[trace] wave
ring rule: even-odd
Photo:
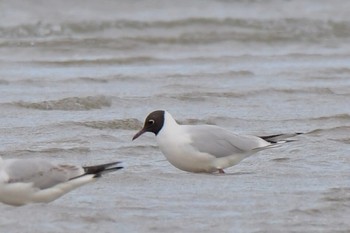
[[[55,154],[74,153],[79,153],[79,154],[83,153],[87,153],[91,151],[92,150],[88,147],[73,147],[71,148],[48,148],[40,150],[29,149],[23,150],[19,150],[11,151],[11,154],[14,156],[26,156],[29,154],[45,154],[43,155],[50,154]],[[4,153],[5,154],[0,153],[0,156],[4,156],[9,153],[8,152]]]
[[[8,85],[10,82],[9,81],[0,79],[0,85]]]
[[[318,117],[312,118],[298,119],[298,122],[302,120],[310,123],[313,122],[313,124],[318,125],[333,125],[324,128],[320,128],[312,129],[308,132],[306,132],[306,134],[313,135],[319,135],[323,134],[332,135],[334,140],[343,142],[348,143],[349,139],[350,131],[350,123],[349,125],[350,115],[348,114],[337,114],[335,115]],[[295,121],[293,120],[284,120],[287,121]]]
[[[96,121],[78,122],[74,122],[74,124],[91,128],[100,129],[117,129],[132,130],[136,130],[141,129],[142,125],[142,122],[136,119],[132,118],[128,119],[121,119],[106,121]]]
[[[143,127],[143,122],[137,119],[133,118],[127,118],[125,119],[119,119],[103,121],[96,121],[74,122],[67,122],[68,126],[69,125],[73,124],[74,125],[87,127],[97,129],[110,129],[133,130],[139,130]],[[201,119],[189,118],[181,120],[178,120],[178,123],[183,124],[197,125],[201,124],[216,125],[220,122],[239,121],[259,121],[259,119],[255,120],[255,119],[251,120],[236,118],[216,116],[214,117],[210,117],[205,119]]]
[[[101,83],[120,82],[126,82],[131,83],[138,82],[138,83],[142,82],[146,82],[148,81],[138,76],[134,76],[118,75],[112,75],[114,76],[98,77],[79,77],[69,78],[62,80],[62,82],[67,83]]]
[[[350,130],[350,126],[335,126],[337,127],[325,128],[321,128],[315,129],[307,133],[308,134],[317,134],[326,132],[329,133],[335,133],[337,134],[344,133],[344,135],[349,135]]]
[[[216,116],[206,118],[202,119],[196,119],[188,118],[178,122],[184,124],[204,124],[215,125],[221,123],[230,124],[230,122],[241,122],[240,124],[252,122],[257,122],[276,121],[274,120],[263,119],[255,118],[249,118],[251,119],[244,118]],[[346,123],[350,122],[350,114],[337,114],[335,115],[327,116],[311,118],[303,118],[285,119],[280,122],[296,122],[294,121],[302,122],[319,121],[323,122],[325,121],[341,123],[343,122]],[[322,132],[325,131],[350,131],[350,124],[347,125],[337,126],[329,128],[321,128],[312,130],[306,133],[308,134]]]
[[[330,120],[335,121],[333,120],[339,121],[344,120],[349,121],[350,119],[350,114],[338,114],[334,115],[328,116],[323,116],[314,118],[310,118],[310,120],[317,121],[323,121]]]
[[[96,109],[100,109],[104,107],[110,107],[112,101],[104,95],[98,95],[100,96],[77,97],[70,97],[58,100],[43,101],[41,102],[33,103],[21,101],[12,103],[18,107],[34,109],[43,110],[55,110],[74,111],[89,110]]]
[[[322,193],[323,197],[319,198],[319,202],[323,204],[318,206],[320,207],[310,208],[298,208],[292,209],[288,212],[296,216],[302,216],[304,215],[309,216],[313,216],[320,217],[318,216],[325,214],[323,213],[331,214],[334,212],[336,213],[343,212],[346,208],[347,210],[350,202],[350,196],[349,194],[350,188],[345,186],[346,187],[341,187],[331,188]]]
[[[158,59],[153,57],[143,56],[136,56],[136,57],[114,58],[109,58],[87,59],[83,59],[73,60],[75,59],[56,61],[58,60],[50,61],[47,60],[43,61],[36,61],[31,63],[42,65],[51,65],[66,66],[89,65],[114,65],[118,64],[120,65],[129,64],[140,63],[144,64],[156,62],[159,63],[165,60],[166,59]]]
[[[134,145],[130,146],[124,146],[118,147],[118,150],[129,151],[135,151],[139,152],[144,153],[145,150],[151,150],[153,151],[158,149],[158,146],[154,145]]]
[[[333,139],[336,141],[346,144],[350,144],[350,138],[345,138],[341,139]]]
[[[197,78],[212,78],[214,75],[216,79],[221,77],[226,79],[228,77],[232,78],[233,77],[251,77],[255,75],[255,73],[251,71],[245,70],[237,70],[239,71],[218,72],[211,72],[205,73],[203,72],[193,73],[189,75],[187,74],[181,74],[177,73],[171,74],[172,79],[173,78],[192,78],[190,79]],[[214,63],[212,62],[217,62],[218,57],[214,59],[212,58],[204,57],[206,58],[200,57],[190,57],[192,58],[188,58],[181,60],[184,62],[191,62],[200,61]],[[232,57],[224,56],[223,59],[227,60],[235,57]],[[179,85],[181,84],[173,84],[165,86],[166,87],[173,85],[174,86]],[[163,61],[168,61],[165,59],[163,59]],[[182,61],[179,59],[177,59],[177,61]],[[171,60],[172,62],[175,60]],[[192,85],[195,86],[197,85]],[[185,87],[187,86],[182,86]]]
[[[198,101],[203,101],[209,98],[215,97],[218,98],[236,98],[249,97],[270,94],[274,93],[279,94],[317,94],[338,94],[330,88],[309,88],[299,89],[283,88],[279,89],[273,88],[268,88],[270,89],[248,90],[243,92],[223,91],[212,92],[210,91],[187,92],[175,95],[167,95],[166,97],[174,98],[176,99],[185,101],[189,100]],[[164,96],[164,94],[160,94],[162,95],[157,95],[160,97]]]
[[[226,18],[222,19],[216,18],[186,18],[186,19],[167,21],[155,21],[151,22],[127,20],[105,21],[99,21],[67,22],[55,24],[45,23],[28,24],[10,27],[0,27],[0,38],[23,39],[36,37],[41,38],[64,37],[75,35],[84,35],[92,38],[102,32],[106,35],[108,31],[122,31],[125,33],[108,33],[115,37],[121,35],[118,39],[131,40],[152,44],[157,43],[207,43],[225,41],[225,40],[270,42],[275,41],[298,41],[300,40],[312,42],[337,38],[342,38],[347,39],[350,35],[350,21],[344,21],[322,20],[304,18],[300,19],[246,19]],[[132,34],[128,35],[127,30],[141,30],[146,31],[150,29],[177,30],[182,29],[180,34],[172,36],[166,34],[162,36],[145,36]]]

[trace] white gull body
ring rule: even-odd
[[[203,172],[210,173],[217,172],[224,173],[223,169],[236,165],[242,160],[259,151],[276,146],[279,142],[278,140],[294,136],[298,134],[283,134],[261,137],[249,135],[239,135],[220,127],[212,125],[179,125],[167,111],[162,110],[158,110],[149,114],[145,121],[144,128],[134,136],[133,140],[137,138],[145,132],[153,132],[156,136],[157,143],[161,151],[169,162],[176,167],[182,170],[190,172]]]
[[[233,166],[239,163],[239,162],[263,148],[270,146],[270,143],[256,136],[238,135],[217,126],[209,125],[179,125],[168,112],[165,112],[165,121],[162,129],[156,137],[157,143],[160,149],[169,162],[176,167],[182,170],[192,172],[213,172]]]

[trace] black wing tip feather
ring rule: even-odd
[[[69,180],[73,180],[87,175],[95,175],[92,177],[97,178],[101,177],[103,173],[107,172],[111,172],[122,169],[124,167],[120,166],[114,166],[116,165],[122,163],[118,161],[119,162],[114,162],[110,163],[97,165],[93,166],[87,166],[83,167],[85,173],[79,176],[74,177]]]
[[[119,162],[115,162],[103,164],[91,166],[87,166],[83,167],[85,174],[93,174],[97,175],[94,177],[100,177],[102,173],[107,172],[115,171],[124,168],[121,166],[115,166],[117,165],[121,163],[121,162],[117,161]]]
[[[291,142],[295,140],[283,140],[286,138],[292,137],[303,134],[305,133],[297,132],[297,133],[287,134],[279,134],[264,136],[260,136],[260,138],[261,138],[268,142],[273,143],[277,143],[281,140],[287,142]]]
[[[100,172],[96,173],[91,173],[94,174],[94,178],[98,178],[102,176],[103,173],[116,171],[117,170],[123,169],[123,167],[121,166],[116,167],[108,168]],[[86,174],[88,174],[87,172]]]

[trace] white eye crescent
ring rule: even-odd
[[[156,122],[152,119],[151,119],[147,122],[150,124],[154,124]]]

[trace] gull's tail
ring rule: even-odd
[[[299,135],[304,133],[292,133],[288,134],[280,134],[265,136],[258,136],[268,142],[272,143],[272,144],[288,142],[295,141],[293,140],[285,140],[285,139]]]

